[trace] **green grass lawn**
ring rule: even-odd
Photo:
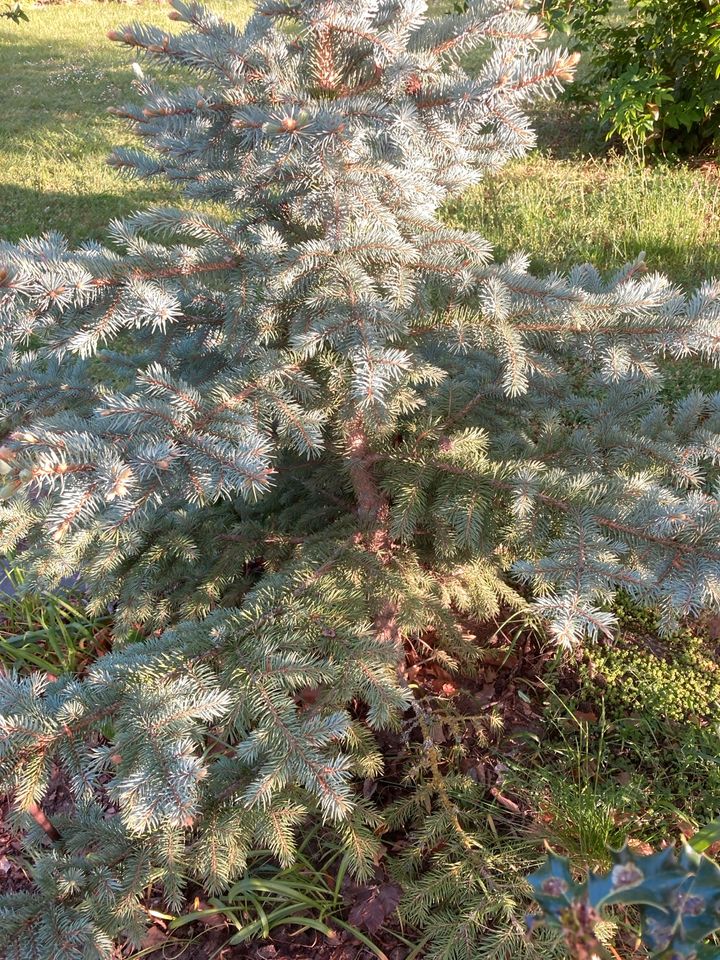
[[[578,262],[592,261],[604,269],[613,269],[645,251],[649,268],[667,273],[679,282],[690,285],[710,276],[720,275],[720,171],[714,169],[696,170],[663,166],[642,169],[628,159],[556,158],[539,151],[522,162],[515,163],[497,177],[487,180],[449,208],[449,217],[455,224],[478,230],[494,242],[498,256],[520,248],[531,254],[535,268],[546,270],[566,267]]]
[[[103,225],[112,217],[125,215],[159,194],[120,178],[103,162],[113,145],[129,140],[123,125],[106,113],[108,107],[122,102],[132,94],[129,52],[106,40],[105,32],[125,17],[133,17],[136,11],[114,5],[86,4],[30,9],[30,22],[18,26],[4,22],[0,29],[0,73],[4,81],[3,109],[0,118],[0,235],[9,240],[55,228],[75,239],[101,233]],[[143,19],[161,22],[166,13],[155,4],[136,9]]]
[[[164,4],[152,3],[128,7],[112,4],[72,4],[32,8],[30,22],[17,26],[8,22],[0,26],[0,73],[6,84],[0,127],[0,235],[9,240],[55,228],[75,239],[101,235],[106,221],[158,200],[172,200],[173,192],[156,183],[144,185],[123,178],[104,163],[113,145],[133,142],[122,122],[107,113],[107,108],[132,98],[132,52],[106,39],[106,31],[132,19],[170,25]],[[710,275],[720,275],[720,172],[713,166],[643,169],[621,157],[583,157],[583,144],[599,145],[562,104],[540,119],[540,148],[527,159],[513,164],[451,206],[446,214],[451,221],[480,231],[494,243],[499,256],[516,249],[525,249],[538,269],[547,270],[587,259],[610,271],[645,249],[650,267],[665,271],[680,282],[691,285]],[[242,20],[249,6],[242,0],[215,0],[213,6],[229,17]]]
[[[124,216],[150,202],[173,199],[173,192],[155,183],[145,185],[122,177],[104,163],[113,146],[135,142],[121,121],[107,113],[107,109],[132,99],[132,51],[107,39],[107,31],[130,21],[141,20],[171,27],[166,3],[123,6],[116,4],[76,3],[29,9],[30,22],[17,25],[0,20],[0,74],[4,82],[3,108],[0,117],[0,236],[8,240],[55,229],[75,239],[103,235],[104,225],[114,217]],[[215,7],[241,20],[248,7],[242,0],[231,2],[214,2]]]

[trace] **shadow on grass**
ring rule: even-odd
[[[107,225],[112,219],[125,217],[139,209],[158,203],[173,206],[182,202],[182,197],[167,190],[155,189],[145,185],[121,183],[123,192],[106,191],[100,192],[58,192],[0,184],[0,239],[12,241],[56,230],[76,244],[84,239],[104,240],[107,235]]]
[[[0,76],[3,80],[3,108],[0,114],[0,157],[12,161],[47,144],[51,152],[59,148],[74,159],[81,160],[88,152],[105,155],[118,143],[133,140],[125,123],[108,115],[107,108],[139,100],[133,86],[134,75],[130,65],[139,58],[136,51],[106,38],[107,30],[137,21],[173,32],[183,32],[168,19],[169,7],[164,3],[144,3],[129,8],[117,4],[104,5],[93,3],[88,5],[45,6],[34,10],[31,22],[19,28],[0,24]],[[143,68],[168,89],[198,84],[198,76],[175,65],[171,69],[149,61]]]
[[[613,147],[606,138],[604,128],[598,119],[596,109],[590,105],[577,103],[569,96],[562,96],[557,100],[543,103],[540,108],[532,113],[532,122],[537,135],[537,147],[548,157],[561,160],[580,160],[590,157],[605,158],[612,152]]]

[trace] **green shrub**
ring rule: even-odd
[[[709,144],[716,143],[720,135],[720,6],[716,0],[631,0],[620,10],[608,0],[555,0],[546,6],[546,15],[553,24],[573,34],[577,43],[586,50],[590,61],[578,93],[595,98],[599,89],[599,115],[609,123],[610,135],[617,134],[630,149],[640,152],[647,150],[695,154]]]

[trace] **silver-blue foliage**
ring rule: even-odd
[[[9,431],[1,453],[0,550],[21,552],[31,588],[80,574],[93,610],[115,610],[116,648],[80,678],[2,679],[0,778],[24,812],[41,805],[55,763],[70,777],[77,807],[48,853],[35,846],[37,891],[0,903],[0,929],[14,959],[107,956],[113,937],[140,935],[142,889],[158,882],[177,906],[189,876],[217,891],[241,874],[253,842],[291,859],[295,827],[310,813],[335,825],[361,874],[377,854],[376,813],[352,794],[351,780],[382,768],[370,730],[397,723],[409,695],[397,668],[402,639],[430,630],[450,658],[464,644],[458,613],[481,617],[530,592],[560,644],[612,630],[611,599],[618,588],[659,607],[666,624],[720,601],[720,508],[717,497],[720,396],[692,394],[669,409],[662,403],[662,359],[686,357],[715,364],[720,354],[720,285],[710,282],[689,297],[638,261],[606,281],[590,266],[539,279],[521,255],[499,264],[482,236],[446,227],[437,214],[443,203],[534,144],[526,109],[570,80],[575,58],[541,46],[542,29],[514,0],[470,0],[464,14],[428,17],[424,0],[261,0],[243,28],[195,6],[172,0],[179,33],[138,24],[112,34],[155,65],[185,68],[197,82],[169,91],[137,67],[141,104],[121,108],[144,149],[115,151],[113,165],[139,178],[165,177],[183,191],[180,208],[147,210],[111,225],[106,245],[90,242],[72,250],[57,234],[0,246],[0,406]],[[475,50],[477,67],[469,74],[463,57]]]

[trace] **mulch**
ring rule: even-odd
[[[271,941],[257,941],[235,946],[224,945],[229,938],[230,933],[227,929],[207,932],[194,931],[187,940],[164,933],[154,926],[146,939],[145,948],[157,946],[157,949],[143,955],[149,960],[378,960],[378,956],[345,932],[339,930],[336,936],[329,938],[314,932],[299,934],[290,930],[279,929],[273,932]],[[409,952],[405,947],[387,946],[384,951],[388,960],[405,960]]]
[[[21,840],[9,825],[10,800],[6,798],[0,801],[0,892],[5,893],[23,892],[31,887],[23,862]]]

